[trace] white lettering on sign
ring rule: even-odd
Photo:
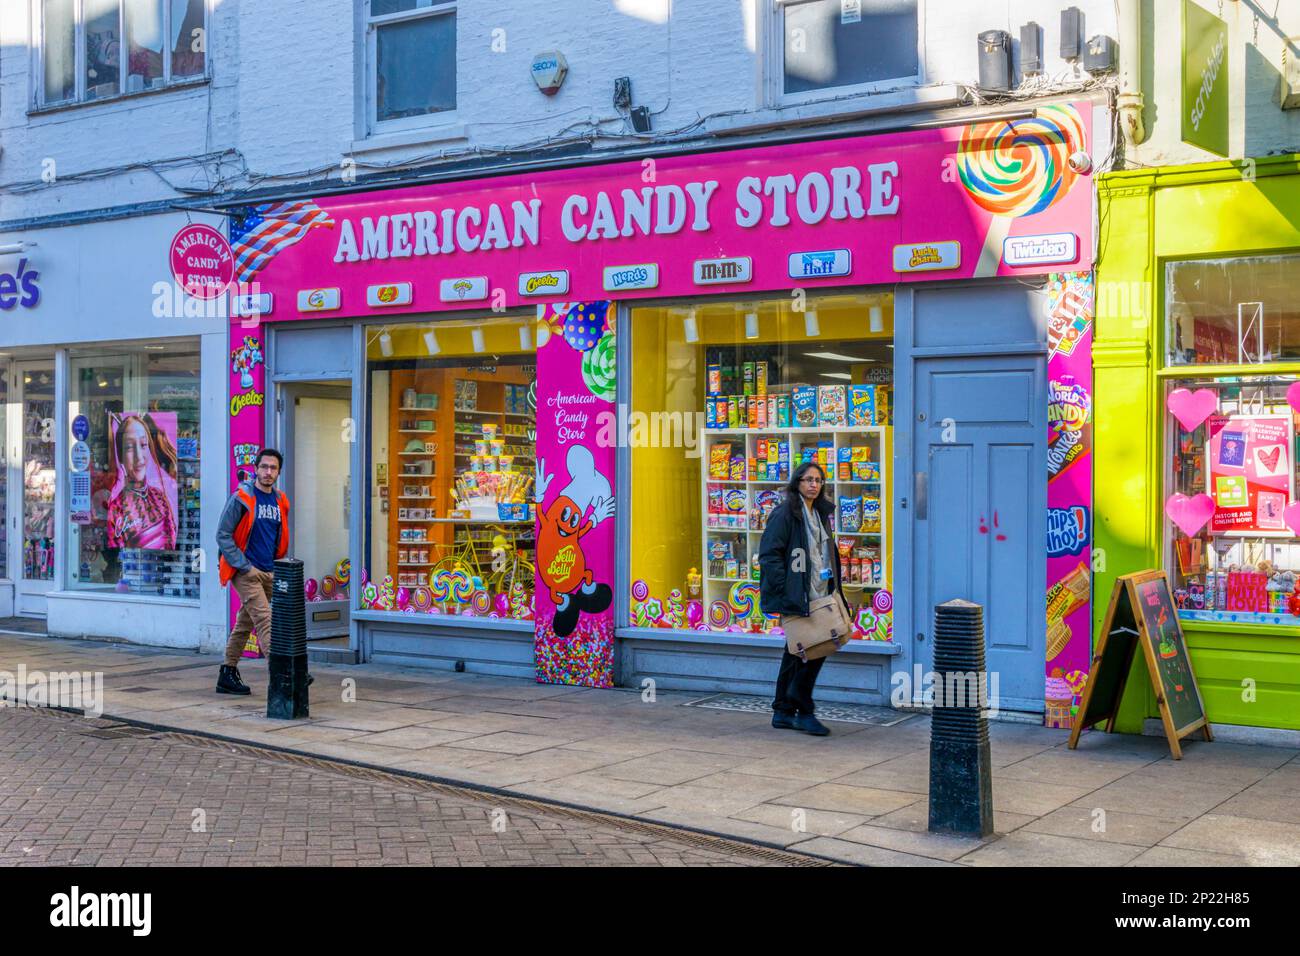
[[[511,249],[539,245],[542,200],[535,198],[525,202],[424,210],[339,220],[335,263]],[[859,167],[841,166],[829,170],[741,177],[735,189],[733,214],[736,224],[748,228],[764,225],[780,228],[796,220],[808,226],[826,221],[897,215],[901,201],[896,186],[899,164],[892,160]],[[590,193],[574,193],[566,197],[558,209],[559,231],[567,242],[600,242],[636,237],[676,235],[684,230],[707,232],[712,228],[719,181],[709,179]]]
[[[1225,34],[1221,31],[1201,73],[1201,81],[1190,117],[1194,131],[1198,129],[1208,106],[1208,100],[1217,81],[1225,54]]]

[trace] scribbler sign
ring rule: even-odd
[[[1228,31],[1226,22],[1203,9],[1193,0],[1183,0],[1182,141],[1225,157],[1229,154],[1228,133],[1229,116]]]

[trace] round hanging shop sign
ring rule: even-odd
[[[175,281],[191,296],[202,299],[214,299],[223,294],[234,277],[234,260],[231,248],[225,236],[210,226],[199,224],[190,224],[178,231],[172,240],[170,248],[170,265]]]
[[[72,443],[70,450],[70,470],[75,473],[81,473],[89,470],[91,459],[91,453],[88,445],[83,441],[78,440]]]

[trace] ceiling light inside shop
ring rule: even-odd
[[[807,310],[804,317],[806,337],[820,337],[820,328],[818,320],[818,315],[816,310]]]
[[[482,329],[478,328],[471,329],[471,337],[473,349],[476,353],[481,353],[485,351],[485,341]]]
[[[698,325],[696,311],[692,309],[687,311],[683,318],[683,330],[684,338],[687,343],[695,343],[699,341]]]
[[[848,363],[861,363],[874,361],[873,359],[864,357],[856,357],[834,352],[823,351],[821,352],[807,352],[803,353],[805,356],[830,361],[836,361]]]
[[[754,312],[746,313],[745,320],[745,335],[747,339],[756,339],[759,335],[759,325],[758,314]]]
[[[385,330],[380,335],[378,339],[380,350],[383,356],[387,358],[393,356],[393,347],[392,338],[389,332]]]
[[[872,305],[869,309],[869,328],[872,333],[879,333],[883,332],[883,313],[882,308],[878,305]]]
[[[821,373],[821,376],[829,378],[850,381],[852,381],[852,377],[850,374],[841,372],[827,372],[825,373]]]
[[[437,355],[441,350],[435,333],[432,329],[423,334],[423,340],[426,350],[429,355]]]
[[[519,333],[520,349],[525,352],[533,351],[531,331],[527,321],[520,326]]]

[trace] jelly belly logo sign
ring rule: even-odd
[[[1065,508],[1048,508],[1048,553],[1050,557],[1080,554],[1089,543],[1089,510],[1081,505]]]
[[[38,284],[40,273],[29,267],[29,261],[25,258],[19,260],[16,271],[0,271],[0,310],[9,311],[15,308],[34,308],[40,301],[40,290]]]
[[[234,278],[234,260],[231,248],[225,237],[214,228],[200,224],[191,224],[181,229],[172,239],[169,256],[172,273],[177,284],[193,297],[201,299],[214,299],[221,296]]]

